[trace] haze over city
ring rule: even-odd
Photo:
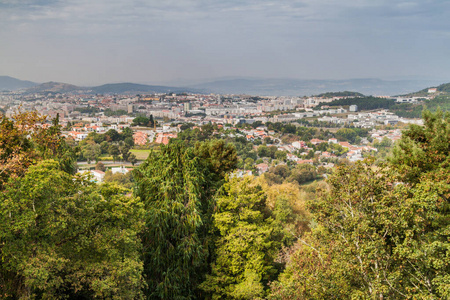
[[[74,0],[64,1],[50,0],[28,1],[0,0],[0,74],[37,82],[58,81],[81,85],[91,85],[112,82],[122,82],[187,84],[216,78],[235,77],[320,79],[372,78],[393,79],[435,79],[444,81],[450,77],[449,1],[380,1],[356,0],[330,1],[325,0],[305,1],[216,1],[174,1]]]

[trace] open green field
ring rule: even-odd
[[[148,156],[151,151],[152,150],[139,150],[133,149],[129,151],[134,154],[138,160],[143,160],[147,159]]]

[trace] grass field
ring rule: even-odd
[[[138,160],[145,160],[148,156],[151,150],[139,150],[133,149],[129,151],[134,154]]]

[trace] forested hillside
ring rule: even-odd
[[[440,109],[443,111],[450,111],[450,96],[444,94],[429,100],[424,100],[418,103],[397,103],[392,99],[379,98],[370,96],[366,97],[362,97],[350,98],[335,100],[329,103],[324,104],[321,106],[342,106],[357,105],[359,110],[388,109],[400,117],[411,118],[420,118],[424,110],[428,110],[434,112]]]
[[[324,104],[322,105],[333,106],[342,106],[357,105],[359,110],[365,110],[382,109],[380,108],[388,109],[395,105],[395,101],[391,99],[381,98],[370,96],[365,96],[367,97],[362,97],[346,98],[332,101],[332,102]]]
[[[424,110],[428,110],[434,112],[438,110],[446,111],[450,111],[450,95],[440,95],[430,100],[425,100],[419,103],[400,103],[395,105],[390,108],[390,110],[400,117],[413,118],[420,118]]]
[[[50,124],[45,118],[33,113],[25,113],[2,119],[0,126],[0,299],[333,299],[450,299],[450,246],[448,237],[450,229],[450,114],[427,112],[423,114],[425,126],[411,125],[395,145],[389,159],[382,162],[371,159],[356,163],[342,162],[329,172],[327,181],[309,183],[318,176],[312,165],[277,165],[259,177],[242,176],[234,172],[238,164],[249,164],[257,157],[282,158],[282,152],[270,146],[255,147],[238,138],[222,140],[208,138],[208,128],[191,130],[152,151],[147,160],[134,170],[126,188],[118,183],[97,184],[76,173],[77,149],[70,146],[62,136],[57,118]],[[130,136],[122,136],[91,136],[85,144],[96,148],[95,137],[102,146]],[[274,123],[270,129],[308,135],[303,129]],[[337,133],[349,140],[357,138],[346,128]],[[341,151],[337,146],[330,151]],[[332,146],[322,143],[324,149]]]

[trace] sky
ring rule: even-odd
[[[185,83],[235,77],[317,79],[375,78],[388,79],[450,79],[450,1],[416,0],[407,1],[385,0],[126,0],[0,0],[0,74],[37,82],[56,81],[82,85],[92,85],[116,82],[130,82],[154,84],[169,83]]]

